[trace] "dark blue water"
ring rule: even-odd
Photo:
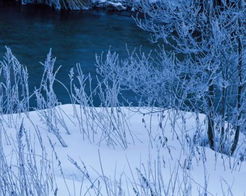
[[[70,69],[77,63],[81,64],[84,73],[91,73],[94,77],[96,72],[95,65],[95,54],[100,54],[110,48],[119,53],[122,57],[126,56],[126,43],[130,50],[140,46],[147,51],[151,50],[153,46],[148,40],[148,34],[138,28],[131,17],[117,14],[111,14],[101,11],[77,12],[66,12],[59,13],[46,8],[21,7],[5,6],[0,7],[0,57],[1,59],[5,51],[4,45],[9,47],[21,63],[28,67],[30,81],[30,89],[34,89],[34,87],[39,85],[40,80],[43,70],[43,66],[39,63],[44,61],[49,49],[52,48],[53,56],[57,57],[56,66],[63,65],[58,75],[58,79],[62,81],[65,85],[69,85],[69,79],[68,74]],[[56,86],[56,92],[58,97],[61,102],[65,103],[69,102],[68,96],[63,88]]]

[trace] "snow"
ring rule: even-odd
[[[47,153],[46,158],[53,162],[55,177],[58,189],[58,195],[84,195],[85,191],[89,195],[97,195],[91,188],[91,182],[100,181],[102,195],[109,195],[104,185],[106,183],[117,189],[116,182],[122,181],[121,187],[126,195],[133,195],[133,185],[140,189],[144,187],[145,182],[138,171],[142,171],[142,175],[148,176],[150,181],[156,179],[161,175],[167,192],[171,195],[172,191],[177,196],[185,191],[192,195],[197,195],[206,189],[209,195],[222,195],[232,193],[237,196],[246,194],[245,183],[246,167],[245,162],[239,161],[237,156],[230,157],[215,152],[206,147],[201,147],[194,139],[194,135],[198,133],[201,135],[205,134],[206,126],[206,119],[204,115],[172,110],[163,111],[158,108],[92,108],[69,104],[59,106],[49,110],[34,111],[26,113],[0,116],[1,126],[7,136],[2,138],[8,138],[12,141],[10,145],[3,139],[3,149],[8,154],[16,149],[16,133],[22,122],[24,127],[30,135],[31,142],[35,148],[36,154],[41,154],[41,148],[37,135],[39,131]],[[63,147],[53,133],[48,131],[48,125],[44,117],[52,113],[52,122],[59,130],[61,135],[67,146]],[[69,190],[68,192],[62,176],[58,162],[54,157],[54,152],[48,138],[51,142],[60,161],[66,183]],[[125,131],[125,140],[116,142],[115,134]],[[245,150],[244,138],[241,134],[240,148]],[[76,163],[82,168],[86,167],[83,173],[76,167]],[[112,128],[112,124],[118,125],[118,129]],[[85,177],[87,171],[89,176]],[[118,119],[113,120],[117,115]]]
[[[122,1],[116,1],[100,0],[95,0],[93,1],[92,1],[95,6],[98,7],[110,8],[111,7],[119,11],[125,10],[128,8],[125,6],[126,2]]]

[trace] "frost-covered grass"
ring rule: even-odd
[[[64,87],[71,98],[71,104],[65,105],[60,104],[54,92],[54,83],[62,83],[54,77],[59,69],[55,69],[55,61],[50,52],[42,65],[44,70],[40,86],[33,92],[29,92],[27,69],[15,58],[10,49],[7,48],[4,60],[0,62],[0,96],[1,100],[0,107],[0,195],[91,195],[113,196],[130,195],[149,196],[184,195],[242,195],[246,194],[244,183],[246,168],[245,161],[246,149],[245,136],[241,133],[239,143],[233,157],[221,154],[208,148],[208,140],[206,135],[207,125],[207,119],[205,115],[199,113],[153,107],[123,107],[118,100],[121,96],[121,87],[117,78],[112,82],[98,72],[98,86],[94,89],[89,88],[91,83],[91,76],[84,75],[79,65],[70,71],[70,87]],[[30,112],[29,98],[35,98],[37,103],[35,108]],[[101,101],[101,107],[93,107],[93,99],[96,95]],[[87,89],[91,89],[88,93]]]

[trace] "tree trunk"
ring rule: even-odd
[[[215,125],[214,120],[214,85],[213,85],[211,80],[209,85],[208,100],[208,107],[209,111],[207,112],[209,112],[207,116],[208,120],[208,127],[207,132],[209,143],[210,148],[213,150],[215,149],[214,132],[214,123]]]
[[[243,72],[242,68],[243,64],[243,47],[241,37],[240,38],[241,32],[241,20],[239,17],[238,22],[238,26],[239,28],[237,34],[238,52],[238,62],[237,69],[239,82],[238,86],[237,101],[237,112],[236,127],[235,134],[232,146],[231,147],[231,153],[232,155],[235,151],[238,143],[240,130],[241,128],[241,124],[240,124],[242,113],[241,109],[242,103],[243,84]],[[240,0],[238,3],[238,4],[239,11],[242,5]]]

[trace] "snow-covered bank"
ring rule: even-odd
[[[42,0],[34,0],[36,1],[30,0],[21,0],[21,4],[23,5],[34,4],[41,4],[46,5],[53,8],[57,10],[62,10],[60,9],[67,10],[85,10],[99,8],[105,9],[111,11],[134,11],[140,7],[140,0],[132,0],[134,1],[126,0],[46,0],[48,1]],[[149,3],[154,3],[158,0],[149,0]]]
[[[106,108],[85,107],[77,105],[62,105],[52,109],[36,111],[25,113],[0,116],[0,124],[2,148],[1,157],[4,151],[8,165],[15,169],[22,156],[25,170],[19,170],[26,173],[33,159],[28,156],[32,153],[37,157],[43,157],[43,162],[36,162],[37,170],[41,171],[42,167],[46,169],[49,181],[49,195],[101,195],[206,195],[246,195],[246,190],[244,186],[244,180],[246,173],[246,163],[240,161],[239,152],[243,152],[246,145],[243,138],[241,138],[236,157],[232,158],[216,153],[205,147],[200,147],[200,143],[207,143],[204,135],[206,128],[206,119],[204,115],[171,110],[163,111],[157,108]],[[1,172],[1,183],[3,184],[4,171],[2,167]],[[17,184],[25,181],[16,179]],[[62,137],[57,137],[58,133]],[[32,151],[27,150],[32,147]]]
[[[40,0],[36,1],[28,0],[22,0],[21,3],[22,5],[33,4],[42,4],[47,5],[54,8],[58,10],[62,9],[69,10],[86,10],[94,8],[104,8],[117,11],[122,11],[124,10],[131,9],[134,4],[138,3],[138,1],[134,1],[122,0],[64,0],[50,0],[46,1]]]

